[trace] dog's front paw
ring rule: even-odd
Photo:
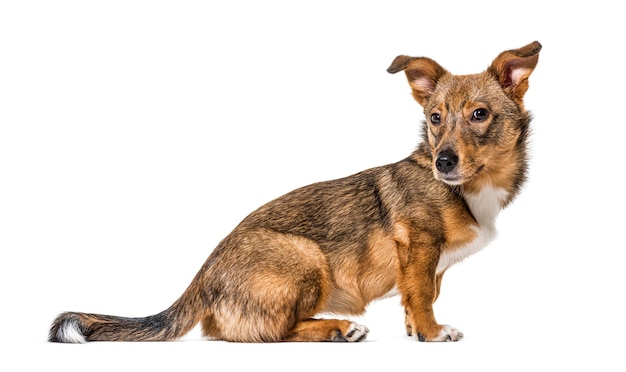
[[[456,329],[448,325],[442,325],[439,333],[431,337],[426,337],[421,333],[417,333],[417,337],[419,341],[439,342],[443,342],[456,341],[460,340],[464,337],[463,333]]]

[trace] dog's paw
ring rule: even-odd
[[[456,341],[460,340],[464,337],[463,333],[456,329],[448,325],[442,325],[440,330],[438,334],[434,337],[428,339],[420,333],[416,334],[419,341],[439,342],[443,342]]]
[[[364,341],[369,331],[367,327],[350,321],[349,327],[343,332],[337,331],[335,335],[332,339],[333,342],[357,342]]]

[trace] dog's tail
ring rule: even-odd
[[[51,327],[48,340],[52,342],[69,343],[83,343],[91,341],[171,341],[181,337],[192,329],[202,318],[203,312],[200,297],[195,295],[192,285],[170,308],[158,314],[146,317],[132,318],[94,314],[71,312],[62,313],[54,321]]]

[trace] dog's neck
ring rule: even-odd
[[[474,217],[480,226],[494,226],[496,217],[505,205],[509,197],[508,191],[502,188],[486,185],[477,193],[464,192],[462,196]]]
[[[500,209],[510,204],[520,191],[526,179],[527,166],[526,151],[513,151],[506,160],[501,162],[499,166],[492,168],[487,167],[479,174],[460,187],[460,193],[469,205],[469,200],[479,195],[493,195],[499,202]]]

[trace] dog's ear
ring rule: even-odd
[[[424,106],[435,89],[437,83],[442,76],[449,73],[434,61],[425,57],[412,57],[401,55],[394,59],[387,72],[394,73],[404,70],[412,90],[413,97],[420,105]]]
[[[506,93],[520,106],[523,104],[523,97],[528,88],[528,78],[534,69],[538,61],[539,53],[542,47],[540,43],[536,41],[521,48],[502,52],[492,63],[488,70],[491,73],[496,77]]]

